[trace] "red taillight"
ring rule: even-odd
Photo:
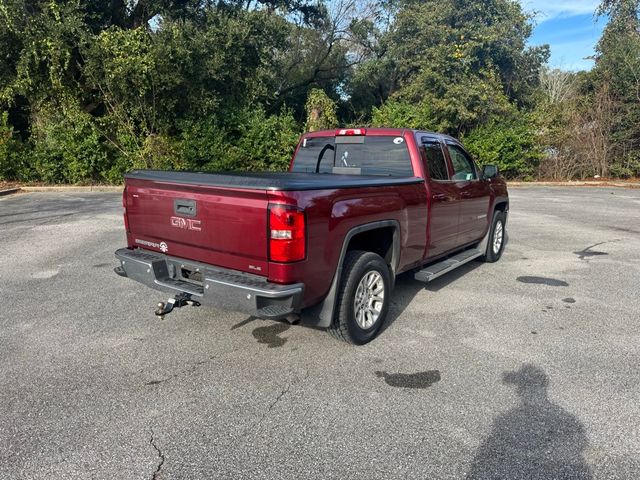
[[[128,219],[127,215],[126,206],[126,202],[127,198],[126,196],[127,192],[125,187],[123,191],[122,197],[123,215],[124,219],[125,231],[129,231]]]
[[[285,205],[271,204],[269,208],[269,256],[271,261],[280,262],[293,262],[303,260],[306,254],[306,228],[304,212],[294,207]]]
[[[362,128],[358,129],[340,129],[336,130],[335,135],[338,136],[358,136],[362,135],[362,136],[366,135],[366,129]]]

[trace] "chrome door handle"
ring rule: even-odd
[[[434,194],[432,197],[433,200],[437,200],[446,201],[448,200],[448,196],[445,194]]]

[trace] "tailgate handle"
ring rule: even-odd
[[[174,202],[174,211],[176,215],[192,217],[196,216],[196,204],[195,200],[181,199],[175,199]]]

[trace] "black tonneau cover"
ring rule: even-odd
[[[252,189],[279,191],[322,190],[327,189],[354,188],[401,185],[421,183],[423,179],[416,177],[396,177],[334,174],[279,172],[208,173],[152,170],[135,170],[125,175],[125,179],[137,179],[165,183]]]

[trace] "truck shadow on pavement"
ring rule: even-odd
[[[288,340],[286,337],[281,337],[279,336],[290,328],[290,324],[282,321],[265,326],[256,327],[252,332],[252,334],[259,344],[266,344],[270,348],[278,348],[283,346]]]
[[[380,334],[387,330],[404,312],[408,306],[412,303],[416,295],[420,292],[426,290],[430,292],[436,292],[448,286],[470,272],[483,265],[482,262],[472,261],[426,284],[414,279],[414,273],[411,271],[403,273],[397,276],[395,286],[391,298],[391,302],[387,318],[381,329]]]
[[[259,344],[264,344],[268,346],[268,348],[276,348],[281,347],[289,340],[285,337],[281,337],[279,336],[290,328],[290,324],[283,320],[277,321],[264,325],[265,321],[253,316],[249,316],[248,318],[232,326],[230,330],[235,330],[255,321],[262,325],[257,327],[252,330],[252,334]]]
[[[483,262],[470,262],[427,284],[414,279],[412,271],[398,275],[392,295],[387,318],[380,331],[380,336],[400,317],[419,292],[425,290],[436,292],[448,286],[470,272],[483,265]],[[291,326],[284,320],[280,320],[265,326],[258,326],[252,332],[253,337],[261,344],[265,344],[270,348],[277,348],[282,346],[286,343],[287,339],[279,336]],[[264,325],[263,321],[253,316],[249,317],[232,326],[230,330],[235,330],[255,321],[262,325]],[[307,324],[303,321],[300,325],[307,328],[321,331],[325,329]]]
[[[514,385],[521,401],[520,405],[494,419],[491,435],[479,446],[466,480],[511,479],[570,479],[589,480],[593,477],[582,454],[588,445],[585,429],[576,417],[550,401],[547,395],[548,377],[540,367],[525,363],[517,372],[504,372],[502,379],[504,384]]]

